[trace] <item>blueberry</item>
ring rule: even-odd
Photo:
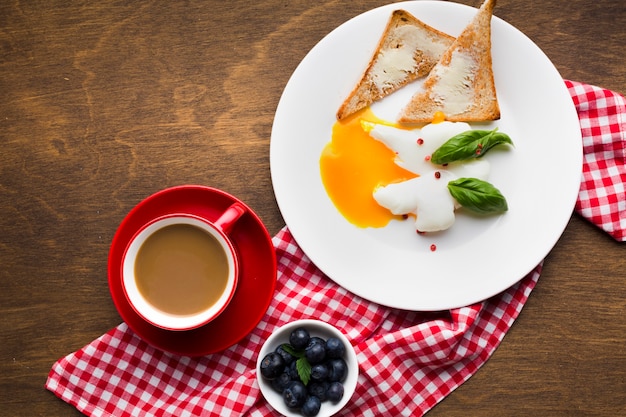
[[[272,386],[277,392],[282,393],[292,381],[290,376],[286,369],[284,372],[280,374],[277,378],[271,380],[271,384]]]
[[[307,391],[305,386],[302,382],[298,381],[292,381],[283,391],[283,399],[285,404],[290,408],[298,408],[302,407],[307,397]]]
[[[285,365],[289,365],[293,362],[295,358],[288,352],[283,348],[283,343],[276,348],[275,352],[282,356],[284,361],[285,361]]]
[[[327,399],[334,403],[335,403],[339,402],[342,398],[344,393],[344,389],[343,385],[339,382],[333,382],[331,383],[330,383],[326,392],[326,395]]]
[[[345,353],[345,347],[343,343],[340,339],[334,337],[330,337],[325,344],[326,354],[328,358],[342,358]]]
[[[332,359],[328,361],[329,373],[328,380],[331,382],[337,382],[335,381],[343,382],[347,375],[348,370],[347,367],[347,363],[341,358],[335,358],[337,359]]]
[[[311,338],[310,336],[309,342],[307,345],[308,348],[314,344],[320,344],[323,346],[325,346],[326,341],[325,340],[321,338],[316,336],[312,336]]]
[[[324,363],[320,363],[313,365],[311,368],[311,373],[310,375],[312,380],[318,381],[322,381],[327,379],[329,374],[329,370],[326,364]]]
[[[308,344],[310,340],[310,336],[308,331],[302,327],[298,327],[290,333],[289,341],[292,347],[297,350],[305,349]]]
[[[287,367],[287,371],[292,381],[300,380],[299,375],[297,370],[296,361],[294,361]]]
[[[315,416],[319,413],[321,406],[321,401],[318,397],[314,396],[310,396],[306,398],[306,399],[300,410],[304,417],[310,417]]]
[[[310,343],[305,350],[305,357],[311,365],[320,363],[324,361],[326,357],[326,353],[324,344],[320,343]]]
[[[329,383],[326,381],[311,381],[307,386],[308,393],[319,398],[322,402],[326,401],[327,397],[326,393],[329,386]]]
[[[266,378],[271,380],[277,377],[282,373],[285,368],[285,364],[282,356],[275,352],[269,352],[263,359],[260,365],[261,374]]]

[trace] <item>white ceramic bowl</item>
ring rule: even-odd
[[[344,343],[346,350],[344,357],[348,368],[347,379],[343,382],[344,388],[344,394],[341,400],[337,403],[326,401],[322,403],[318,417],[329,417],[340,411],[350,400],[356,388],[359,371],[357,357],[353,347],[350,342],[338,329],[327,323],[317,320],[308,319],[291,322],[279,328],[266,340],[258,354],[256,368],[258,381],[262,394],[272,407],[281,414],[288,417],[301,417],[302,415],[299,411],[291,409],[286,406],[280,393],[273,389],[270,382],[261,375],[260,368],[261,362],[266,355],[274,350],[283,343],[289,343],[289,334],[298,327],[305,327],[312,337],[315,336],[323,338],[336,337]]]

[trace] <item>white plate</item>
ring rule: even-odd
[[[500,189],[508,201],[509,211],[504,215],[478,219],[459,213],[455,225],[446,232],[422,236],[416,235],[411,221],[395,222],[381,229],[355,227],[337,211],[327,194],[320,178],[319,159],[323,148],[330,140],[336,111],[361,75],[393,10],[402,8],[439,30],[457,36],[476,13],[476,9],[455,3],[434,1],[416,1],[392,4],[371,10],[344,23],[321,40],[300,63],[287,84],[276,111],[271,138],[270,154],[271,174],[277,201],[287,226],[300,246],[315,265],[336,282],[359,296],[387,306],[412,310],[439,310],[459,307],[483,300],[508,288],[529,273],[552,249],[571,217],[580,183],[582,162],[582,141],[576,110],[560,75],[548,58],[533,42],[511,25],[496,17],[492,21],[493,69],[502,116],[498,122],[486,124],[483,128],[497,127],[512,137],[516,148],[507,152],[492,151],[486,158],[491,162],[490,181]],[[397,104],[391,98],[372,108],[380,114]],[[438,247],[433,253],[429,248],[432,243]]]

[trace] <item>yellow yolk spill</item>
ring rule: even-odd
[[[332,140],[325,147],[320,158],[321,177],[327,193],[336,207],[345,218],[353,224],[360,227],[384,227],[393,219],[400,219],[402,216],[395,216],[388,210],[377,203],[373,197],[373,192],[377,187],[407,180],[418,176],[394,164],[396,154],[380,142],[371,137],[366,130],[367,122],[394,125],[379,119],[367,108],[344,120],[336,122],[332,131]]]
[[[445,121],[445,115],[444,113],[440,111],[436,111],[434,114],[432,123],[435,124]]]

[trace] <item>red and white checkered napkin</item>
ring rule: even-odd
[[[197,358],[172,355],[152,347],[137,336],[123,323],[78,351],[63,358],[54,364],[45,387],[89,416],[177,416],[236,415],[265,416],[275,414],[262,397],[256,381],[255,366],[258,352],[263,342],[276,327],[296,319],[315,318],[326,321],[342,329],[356,348],[360,365],[360,374],[356,393],[340,415],[422,415],[475,373],[494,351],[520,312],[541,273],[541,265],[508,290],[481,303],[438,313],[413,312],[388,308],[357,297],[324,276],[303,253],[285,228],[274,237],[279,269],[275,294],[268,311],[259,324],[247,337],[223,352]],[[592,221],[610,225],[606,231],[624,237],[624,191],[624,99],[611,92],[582,84],[567,82],[580,113],[586,151],[584,185],[577,208]]]
[[[624,97],[612,91],[584,84],[565,80],[566,84],[577,108],[582,132],[584,160],[582,182],[576,207],[576,211],[619,241],[626,241],[626,101]]]

